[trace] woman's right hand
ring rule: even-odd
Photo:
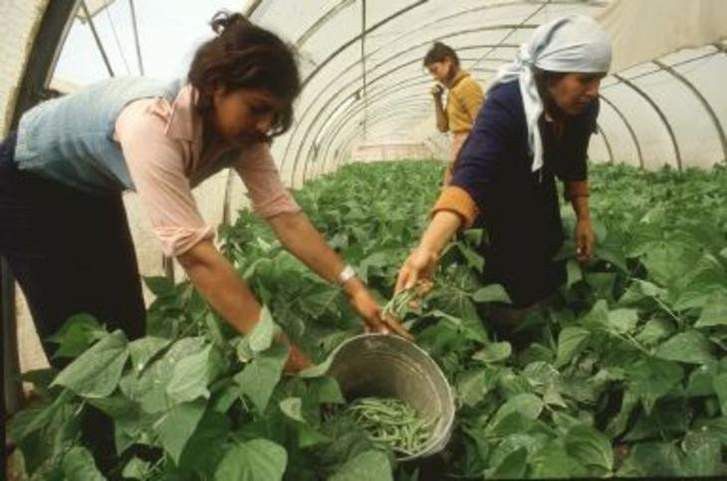
[[[439,258],[438,253],[419,247],[413,250],[401,268],[399,272],[395,289],[395,293],[414,287],[419,280],[431,280]]]

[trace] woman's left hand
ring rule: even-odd
[[[393,333],[410,340],[414,339],[410,332],[395,319],[383,316],[381,308],[374,298],[361,282],[357,280],[351,280],[357,284],[351,289],[347,289],[349,296],[349,300],[352,306],[362,317],[368,330],[383,333]]]
[[[595,243],[595,236],[590,219],[579,219],[577,222],[575,231],[576,257],[579,262],[582,263],[588,262],[592,256]]]

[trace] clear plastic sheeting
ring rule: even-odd
[[[721,43],[700,46],[697,42],[726,37],[727,23],[712,21],[727,13],[727,3],[709,0],[690,2],[633,0],[629,2],[589,1],[407,1],[354,0],[306,2],[304,7],[271,0],[262,0],[250,10],[252,20],[286,35],[299,49],[305,87],[297,106],[297,122],[288,135],[276,141],[273,150],[285,179],[297,187],[311,177],[331,171],[346,162],[355,161],[351,154],[358,143],[425,142],[438,156],[444,152],[441,135],[435,132],[433,108],[429,91],[432,82],[422,65],[423,56],[433,41],[441,40],[456,49],[463,65],[485,88],[498,68],[511,61],[519,45],[526,41],[535,27],[561,15],[579,13],[603,19],[615,35],[615,65],[629,65],[649,52],[668,53],[682,45],[699,46],[644,62],[605,80],[598,138],[594,139],[590,155],[594,161],[622,162],[654,169],[662,166],[707,168],[726,159],[723,123],[727,103],[715,87],[715,80],[727,74],[727,61]],[[640,19],[613,20],[627,11],[639,12]],[[656,14],[657,22],[643,20]]]

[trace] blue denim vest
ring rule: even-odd
[[[182,85],[179,80],[172,83],[141,77],[112,78],[89,86],[69,95],[44,102],[24,113],[19,123],[15,159],[18,168],[32,172],[89,193],[102,194],[135,189],[120,147],[113,139],[116,120],[123,108],[132,101],[143,98],[162,97],[173,103]]]

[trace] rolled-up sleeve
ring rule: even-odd
[[[282,213],[290,213],[299,212],[301,209],[282,182],[278,171],[267,144],[263,143],[258,143],[243,149],[239,159],[234,167],[247,189],[247,193],[252,205],[253,212],[263,218],[269,218]]]
[[[149,103],[157,100],[143,100],[132,103],[123,110],[116,123],[115,137],[119,142],[136,191],[140,197],[142,206],[151,223],[152,230],[160,241],[164,254],[171,256],[180,256],[202,240],[214,238],[214,229],[205,223],[200,214],[192,194],[189,180],[185,173],[184,162],[185,148],[181,141],[170,138],[165,133],[166,121],[161,115],[155,114]]]

